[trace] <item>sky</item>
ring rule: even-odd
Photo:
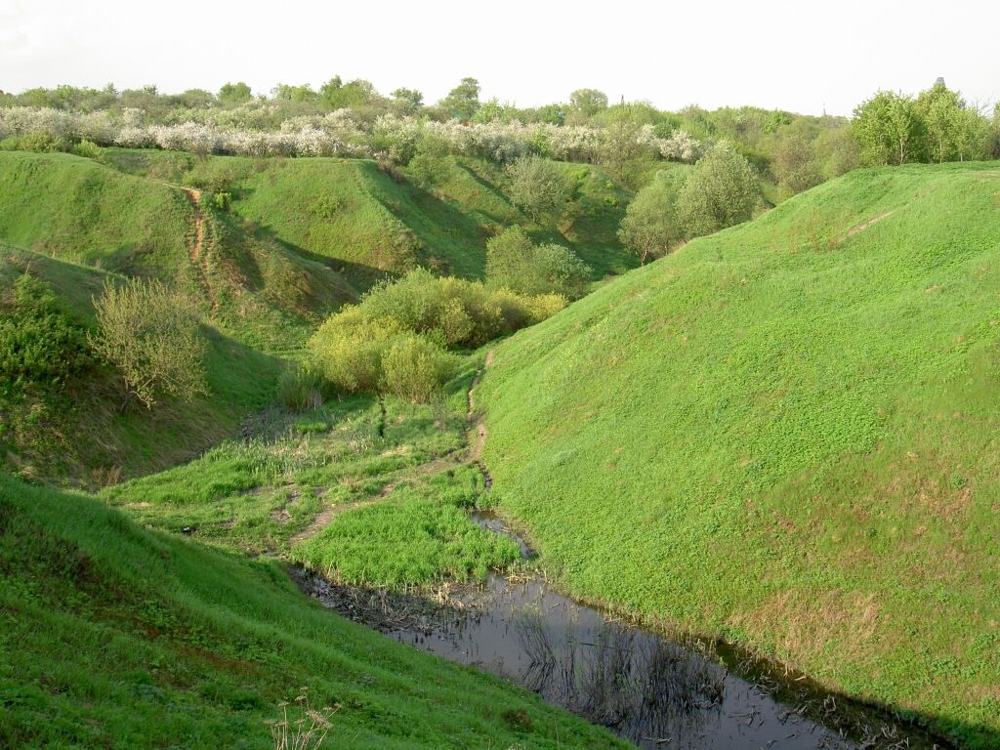
[[[0,90],[14,92],[63,84],[101,89],[110,82],[120,90],[154,84],[162,94],[200,88],[215,92],[226,82],[245,81],[256,94],[268,94],[278,83],[318,87],[333,77],[369,80],[382,95],[403,86],[423,92],[425,104],[438,101],[467,76],[479,80],[482,98],[525,107],[568,101],[571,91],[590,87],[604,92],[612,103],[644,101],[671,112],[693,104],[706,108],[749,105],[808,114],[850,115],[854,107],[881,89],[913,94],[930,87],[939,76],[971,102],[991,106],[1000,99],[1000,54],[997,42],[1000,6],[995,0],[908,1],[845,0],[835,3],[718,0],[711,2],[515,0],[487,2],[472,0],[284,1],[259,5],[228,0],[173,0],[165,4],[120,0],[0,0]]]

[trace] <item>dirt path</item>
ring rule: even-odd
[[[862,223],[852,228],[847,232],[846,237],[851,237],[868,228],[893,214],[896,210],[889,210]]]
[[[486,358],[483,368],[477,372],[467,394],[467,430],[468,449],[464,452],[457,450],[408,470],[399,477],[391,481],[374,497],[354,502],[329,506],[317,515],[309,526],[291,539],[293,545],[315,536],[328,526],[336,517],[345,512],[375,504],[386,498],[403,482],[419,482],[422,478],[434,475],[462,465],[475,465],[482,474],[487,490],[492,486],[492,478],[481,460],[481,456],[487,437],[487,430],[482,421],[482,415],[475,412],[474,392],[480,381],[483,371],[493,363],[494,350],[490,350]]]
[[[192,207],[194,216],[194,239],[188,243],[189,256],[192,264],[197,270],[200,282],[214,309],[216,302],[209,280],[209,272],[210,268],[208,254],[205,250],[205,223],[204,214],[201,207],[201,191],[192,188],[182,187]]]

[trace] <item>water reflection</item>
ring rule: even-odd
[[[644,748],[789,748],[847,748],[856,747],[835,733],[778,704],[754,686],[731,675],[717,663],[694,650],[664,640],[648,632],[606,619],[601,613],[554,593],[538,581],[514,584],[493,577],[483,591],[458,595],[454,601],[467,615],[450,621],[446,627],[427,624],[390,629],[390,634],[397,639],[454,661],[482,667],[538,693],[547,701],[564,707],[596,723],[602,724]]]

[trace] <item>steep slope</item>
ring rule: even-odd
[[[910,713],[970,747],[995,747],[1000,740],[1000,447],[1000,176],[992,165],[955,165],[858,172],[790,200],[757,221],[689,244],[674,255],[628,275],[500,346],[479,391],[489,414],[486,456],[504,512],[522,522],[554,571],[572,592],[699,632],[715,633],[773,654],[836,688]]]
[[[232,200],[232,212],[253,224],[258,238],[277,241],[289,251],[342,272],[358,291],[364,291],[388,273],[402,272],[419,263],[440,273],[478,279],[484,271],[486,239],[506,225],[525,224],[536,241],[568,245],[595,270],[595,280],[637,266],[637,259],[623,249],[615,234],[627,200],[624,191],[595,165],[559,164],[571,194],[558,226],[536,226],[509,199],[509,179],[503,167],[481,158],[436,156],[432,183],[416,168],[380,168],[374,161],[336,158],[262,159],[211,156],[200,159],[185,153],[109,150],[101,159],[125,173],[200,188],[206,197],[225,192]]]
[[[427,656],[331,614],[301,596],[275,561],[245,559],[213,552],[182,537],[144,531],[92,499],[23,485],[0,473],[0,675],[0,747],[159,748],[168,746],[274,748],[266,722],[281,719],[280,703],[307,692],[311,707],[338,706],[324,748],[421,748],[468,747],[607,748],[625,745],[601,730],[545,705],[537,697],[496,680]],[[307,719],[292,703],[288,720]]]
[[[271,351],[300,346],[309,329],[344,302],[356,299],[356,292],[337,273],[321,263],[292,252],[266,237],[258,237],[240,220],[213,204],[213,194],[123,173],[90,160],[69,155],[0,152],[0,193],[5,201],[0,216],[0,241],[68,262],[127,276],[155,277],[168,281],[202,303],[207,317],[241,340]]]
[[[32,479],[92,487],[157,470],[189,460],[216,442],[234,433],[248,412],[261,409],[271,401],[282,362],[208,325],[202,327],[209,345],[205,363],[210,394],[186,403],[169,397],[151,411],[137,408],[120,411],[124,393],[121,379],[111,367],[91,357],[84,367],[55,382],[8,382],[0,376],[0,464]],[[33,252],[0,244],[0,315],[7,315],[17,281],[28,275],[53,297],[47,314],[55,315],[60,324],[77,329],[81,339],[96,325],[93,299],[100,295],[109,274]],[[34,341],[32,347],[56,347],[44,356],[67,357],[59,342]]]

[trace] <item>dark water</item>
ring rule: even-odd
[[[771,700],[762,690],[728,673],[723,667],[696,651],[663,640],[648,632],[606,619],[600,613],[554,593],[538,580],[512,585],[500,578],[492,578],[483,591],[475,593],[476,612],[447,630],[400,628],[388,632],[392,637],[453,661],[478,666],[539,693],[544,699],[609,728],[643,748],[719,749],[770,748],[805,749],[858,747],[832,731]]]
[[[617,621],[557,593],[539,579],[519,580],[491,577],[483,587],[444,586],[434,598],[337,585],[302,572],[296,576],[305,591],[346,616],[374,627],[399,641],[459,663],[477,666],[540,694],[545,699],[606,727],[642,748],[680,750],[779,748],[787,750],[945,747],[917,729],[899,727],[888,714],[854,704],[791,680],[779,685],[773,675],[758,672],[751,682],[738,677],[721,665],[716,650],[674,643],[646,630]],[[475,522],[516,538],[527,558],[532,551],[494,517],[477,514]],[[775,699],[771,693],[784,695],[786,704]]]

